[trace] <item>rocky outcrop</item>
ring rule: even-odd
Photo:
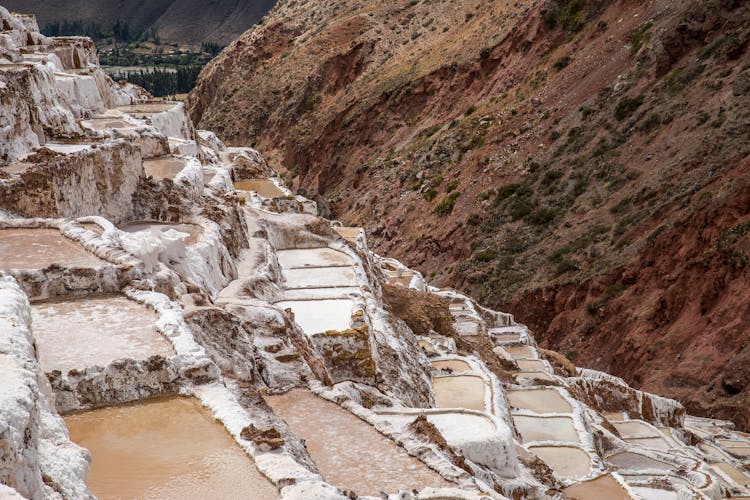
[[[44,150],[29,158],[32,163],[18,173],[0,182],[0,207],[19,213],[27,217],[43,217],[47,218],[68,217],[74,218],[91,215],[101,215],[117,223],[132,218],[134,211],[133,198],[143,172],[140,150],[132,144],[121,142],[100,145],[84,151],[67,155]]]

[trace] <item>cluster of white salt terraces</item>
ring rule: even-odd
[[[438,499],[451,498],[735,498],[749,496],[750,437],[725,422],[689,417],[678,403],[633,389],[614,376],[573,367],[537,347],[529,331],[508,314],[487,310],[461,294],[426,286],[420,273],[369,251],[364,230],[317,218],[316,203],[288,191],[257,150],[225,147],[212,132],[195,130],[181,103],[154,100],[137,88],[113,83],[100,71],[93,44],[83,37],[47,38],[39,34],[34,19],[0,10],[4,30],[0,34],[0,119],[9,124],[0,133],[0,494],[36,498],[347,498]],[[381,287],[385,282],[443,302],[453,321],[453,333],[417,335],[384,305]]]

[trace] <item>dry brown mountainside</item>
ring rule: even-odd
[[[693,413],[735,420],[745,430],[750,424],[750,3],[738,0],[688,1],[540,0],[425,0],[335,1],[281,1],[260,26],[242,35],[205,69],[188,101],[193,119],[231,142],[256,144],[299,190],[328,201],[332,217],[366,228],[371,244],[381,253],[398,257],[426,273],[436,283],[471,292],[490,305],[508,310],[532,327],[542,345],[561,351],[578,364],[611,372],[642,388],[679,399]]]
[[[35,14],[40,27],[56,22],[73,21],[93,22],[105,26],[118,21],[125,21],[132,27],[144,31],[155,27],[162,40],[182,44],[199,45],[203,42],[211,42],[221,44],[229,43],[261,18],[275,4],[273,0],[58,0],[3,0],[2,5],[12,11]]]

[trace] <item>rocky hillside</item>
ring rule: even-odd
[[[635,385],[680,399],[691,412],[728,418],[750,428],[748,265],[750,248],[750,5],[737,0],[702,1],[522,0],[517,2],[386,0],[378,2],[280,2],[263,25],[244,34],[207,67],[189,101],[192,118],[232,143],[248,142],[265,151],[293,187],[329,203],[333,218],[365,227],[375,248],[428,273],[432,282],[472,292],[488,305],[506,307],[531,326],[542,344],[563,351],[578,364],[616,373]]]
[[[228,43],[261,19],[275,3],[273,0],[216,0],[208,2],[201,2],[193,0],[120,1],[86,0],[3,0],[2,5],[10,10],[35,14],[41,27],[53,22],[74,21],[92,22],[105,25],[119,21],[127,22],[130,26],[142,32],[154,27],[164,41],[195,45],[205,42],[224,44]]]

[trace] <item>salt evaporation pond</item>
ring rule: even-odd
[[[171,344],[155,330],[156,314],[146,306],[121,296],[99,296],[72,300],[56,301],[34,304],[32,308],[32,329],[37,346],[40,364],[44,371],[60,370],[64,372],[74,368],[79,369],[94,365],[105,366],[117,359],[127,358],[144,359],[157,354],[166,357],[174,354]]]
[[[40,269],[55,264],[73,267],[98,267],[105,263],[94,255],[88,252],[77,243],[65,237],[56,229],[2,229],[0,233],[0,269]]]
[[[135,104],[132,105],[118,106],[116,110],[122,111],[129,114],[136,115],[142,114],[146,115],[158,113],[166,111],[176,107],[179,103],[175,101],[164,101],[160,102],[151,102]]]
[[[745,487],[750,487],[750,476],[744,473],[732,465],[724,462],[719,462],[712,466],[720,470],[727,476],[739,485]]]
[[[450,487],[451,485],[421,462],[410,456],[401,448],[363,421],[334,404],[303,390],[293,390],[283,395],[266,397],[274,412],[288,423],[297,436],[305,440],[308,451],[321,471],[326,481],[340,488],[354,491],[360,495],[378,496],[381,491],[392,493],[401,490],[421,489],[425,487]]]
[[[550,467],[556,475],[562,478],[570,478],[574,479],[586,476],[589,472],[591,467],[591,462],[589,456],[582,450],[574,447],[556,446],[533,446],[528,449],[536,455]]]
[[[346,253],[324,247],[322,248],[298,249],[278,250],[277,255],[279,263],[283,268],[289,269],[293,269],[309,267],[322,267],[351,266],[352,260]]]
[[[637,453],[629,452],[621,452],[607,458],[607,460],[618,468],[626,470],[639,471],[668,471],[674,468],[672,465]]]
[[[65,419],[73,441],[89,450],[93,460],[86,481],[92,493],[101,499],[130,498],[183,500],[188,498],[213,499],[279,499],[277,489],[258,471],[253,462],[236,444],[222,425],[215,420],[195,399],[178,397],[107,408],[66,416]]]
[[[572,406],[556,389],[529,389],[527,390],[513,390],[507,392],[508,401],[513,408],[524,410],[529,410],[538,413],[572,413]]]
[[[577,483],[565,489],[565,492],[569,500],[630,500],[631,497],[620,483],[610,474],[606,474],[595,479]]]
[[[118,228],[123,231],[130,233],[135,233],[145,231],[154,234],[162,233],[170,230],[174,230],[188,235],[185,242],[188,246],[193,245],[199,241],[202,231],[200,226],[193,224],[174,224],[151,221],[136,221],[122,224]]]
[[[456,372],[470,371],[471,369],[470,365],[466,361],[450,359],[446,360],[432,361],[431,364],[433,369],[440,370],[448,370]]]
[[[254,179],[250,180],[235,181],[234,186],[237,191],[255,191],[260,196],[264,198],[274,198],[285,197],[286,193],[279,188],[276,184],[269,180],[265,179]]]
[[[520,345],[518,346],[509,346],[504,348],[509,355],[515,359],[524,358],[532,358],[536,357],[535,351],[532,347],[525,345]]]
[[[516,361],[518,366],[520,370],[528,372],[546,372],[546,367],[543,361],[534,359],[529,360],[527,359],[520,359]]]
[[[433,378],[433,389],[435,394],[436,406],[439,408],[461,408],[485,411],[485,390],[486,386],[484,380],[477,376],[463,375],[461,376],[449,376]]]
[[[173,179],[186,167],[187,160],[170,156],[164,156],[156,158],[143,160],[143,165],[144,171],[147,176],[151,176],[157,179]]]
[[[615,422],[617,421],[611,423],[618,431],[623,438],[637,438],[654,437],[658,436],[658,431],[647,424],[639,421],[629,421]]]
[[[522,443],[527,443],[537,441],[557,441],[578,443],[580,439],[578,434],[574,426],[572,418],[568,417],[538,417],[522,415],[514,415],[512,418],[516,427],[522,438]]]
[[[352,315],[353,301],[348,299],[332,299],[327,300],[287,301],[277,302],[276,306],[282,309],[291,309],[295,317],[295,322],[299,324],[304,332],[308,335],[325,332],[329,330],[341,331],[350,328],[352,323]]]
[[[120,118],[114,117],[97,117],[81,121],[81,123],[84,127],[95,130],[117,129],[124,128],[132,128],[137,126]]]
[[[285,281],[284,286],[289,289],[296,288],[315,288],[338,287],[346,287],[357,286],[358,282],[353,268],[349,266],[347,267],[320,267],[283,269],[282,273]]]

